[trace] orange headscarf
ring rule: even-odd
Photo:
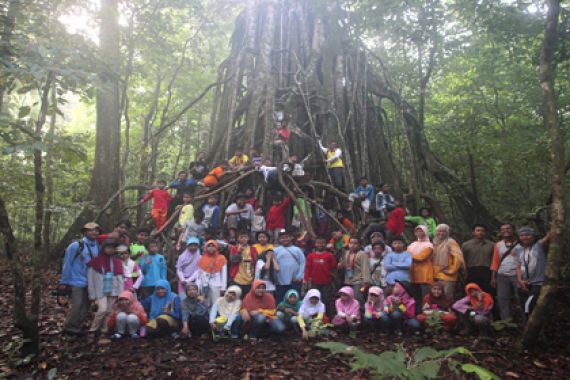
[[[465,290],[470,299],[471,304],[474,310],[482,310],[489,311],[493,307],[494,303],[492,296],[488,293],[484,292],[477,284],[473,283],[466,284]],[[481,297],[475,297],[470,294],[470,290],[476,290],[480,293]]]
[[[216,273],[221,271],[227,262],[225,257],[219,253],[218,248],[218,243],[214,240],[208,240],[205,245],[206,249],[197,264],[199,268],[208,273]],[[209,254],[207,250],[207,245],[215,245],[216,250],[213,254]]]

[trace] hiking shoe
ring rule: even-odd
[[[129,336],[133,339],[138,339],[140,338],[139,334],[135,333],[133,333]]]
[[[237,334],[232,334],[229,336],[233,339],[239,339],[239,335]]]
[[[114,340],[119,340],[123,338],[123,335],[119,333],[114,333],[116,334],[111,335],[111,339]]]

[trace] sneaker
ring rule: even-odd
[[[138,339],[140,338],[139,334],[135,333],[133,333],[129,336],[133,339]]]
[[[237,334],[232,334],[229,336],[233,339],[239,339],[239,335]]]
[[[180,337],[178,333],[177,332],[173,332],[171,335],[172,338],[174,339],[178,339]]]
[[[111,339],[114,340],[119,340],[123,338],[123,335],[119,333],[114,333],[116,334],[111,335]]]

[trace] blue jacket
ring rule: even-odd
[[[63,284],[81,288],[87,288],[87,264],[90,260],[98,255],[99,251],[99,247],[96,240],[90,240],[83,236],[83,250],[79,254],[78,250],[80,245],[78,241],[71,243],[66,249],[64,258],[61,278],[60,283]]]
[[[203,225],[204,223],[207,227],[214,228],[218,228],[219,226],[219,217],[220,209],[218,205],[210,206],[210,205],[206,203],[202,206],[202,210],[204,214],[204,218]]]
[[[167,312],[162,313],[170,316],[179,322],[181,319],[181,303],[179,295],[174,295],[174,297]],[[153,299],[152,295],[147,297],[140,301],[140,302],[147,314],[149,320],[154,319],[159,316],[151,316],[152,303]]]
[[[356,187],[355,192],[359,197],[361,192],[365,194],[365,198],[369,200],[371,203],[374,202],[374,198],[375,196],[374,191],[374,187],[370,184],[369,184],[365,187],[360,186]]]
[[[395,253],[397,252],[390,252],[386,254],[383,260],[384,268],[387,273],[386,278],[386,282],[389,286],[395,284],[396,280],[406,282],[410,281],[409,270],[412,264],[412,259],[411,255],[407,252]]]
[[[295,280],[303,280],[305,267],[305,257],[302,250],[296,246],[292,245],[287,247],[279,246],[274,249],[276,259],[279,265],[280,269],[276,274],[278,285],[290,285]]]
[[[141,286],[146,287],[151,287],[156,286],[157,281],[162,279],[163,280],[167,280],[167,271],[166,260],[164,256],[158,253],[156,254],[150,254],[141,258],[140,261],[140,267],[144,276]],[[146,260],[150,260],[150,263],[147,264]]]

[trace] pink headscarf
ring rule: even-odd
[[[433,245],[430,241],[428,233],[428,229],[427,226],[423,225],[419,225],[417,226],[416,226],[415,230],[420,229],[424,232],[424,238],[420,240],[418,240],[412,243],[407,247],[407,251],[413,256],[415,254],[420,252],[426,248],[432,248],[433,250]]]
[[[397,296],[400,300],[400,303],[404,305],[406,309],[405,314],[408,318],[415,318],[415,302],[414,298],[409,295],[404,287],[400,282],[396,282],[391,295],[387,297],[386,303],[389,305],[393,305],[393,298]]]
[[[382,312],[384,304],[384,292],[380,287],[374,286],[369,289],[368,294],[368,298],[365,304],[365,311],[368,313],[378,312]],[[374,294],[378,296],[375,300],[377,302],[373,303],[372,300],[373,300],[370,296],[370,294]]]
[[[358,301],[354,299],[354,292],[351,287],[345,286],[339,290],[339,294],[340,293],[346,294],[349,298],[346,302],[343,302],[341,298],[338,298],[335,303],[335,306],[338,314],[340,312],[350,316],[355,316],[360,319],[360,306]]]

